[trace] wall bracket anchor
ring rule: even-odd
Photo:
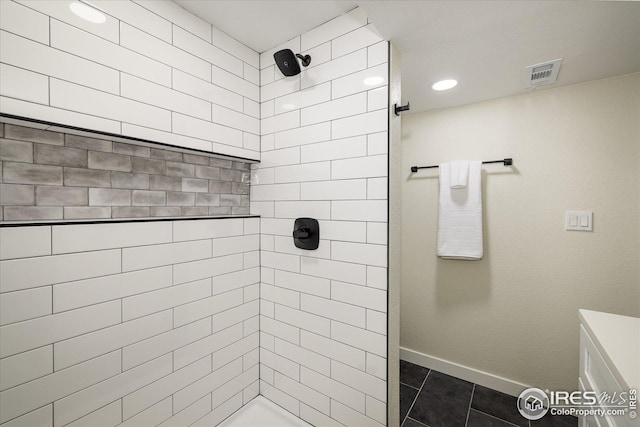
[[[409,111],[410,109],[410,104],[408,101],[407,104],[403,106],[399,106],[398,104],[394,104],[394,111],[395,115],[399,116],[400,114],[398,113],[405,111]]]

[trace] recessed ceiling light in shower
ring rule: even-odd
[[[69,6],[73,13],[85,20],[94,23],[104,23],[106,20],[106,16],[102,13],[96,9],[84,3],[74,1]]]
[[[437,82],[431,85],[431,88],[436,91],[442,91],[446,90],[451,89],[457,85],[458,84],[457,80],[451,79],[446,79]]]

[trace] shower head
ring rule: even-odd
[[[294,76],[300,73],[301,71],[300,67],[296,58],[300,58],[303,66],[306,67],[310,64],[311,60],[310,55],[294,54],[292,50],[288,49],[284,49],[274,53],[274,58],[275,62],[283,75],[288,76]]]

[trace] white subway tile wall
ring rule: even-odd
[[[259,272],[253,261],[245,266],[243,256],[259,253],[260,218],[235,218],[155,222],[145,223],[141,233],[132,232],[131,223],[64,225],[47,225],[32,227],[0,228],[0,269],[2,273],[0,295],[0,424],[8,426],[71,426],[215,425],[259,393],[259,306],[257,298]],[[179,281],[173,271],[186,268],[193,262],[206,262],[209,268],[197,280]],[[228,264],[228,256],[238,256],[238,262]]]
[[[260,160],[260,148],[255,142],[259,136],[260,71],[258,54],[171,1],[96,1],[95,5],[106,15],[106,22],[97,26],[76,16],[65,1],[8,0],[0,2],[0,66],[3,77],[0,81],[0,111],[4,113],[134,137],[245,158]]]
[[[246,178],[248,164],[39,130],[23,132],[16,126],[0,124],[3,219],[57,219],[245,213],[250,200],[250,212],[263,218],[170,221],[143,224],[106,224],[0,228],[0,422],[8,426],[215,425],[259,393],[314,425],[381,426],[386,422],[387,184],[388,45],[358,8],[260,55],[170,1],[94,1],[107,15],[107,22],[98,29],[71,14],[65,2],[0,1],[0,112],[261,161]],[[291,237],[294,218],[307,216],[320,219],[321,246],[314,252],[295,249]],[[283,47],[312,55],[312,62],[299,76],[284,78],[273,62],[273,53]]]
[[[251,212],[261,215],[260,393],[308,422],[319,425],[380,426],[386,423],[386,349],[387,185],[387,44],[368,22],[361,9],[356,9],[261,55],[262,163],[252,166]],[[315,252],[296,249],[291,237],[295,217],[314,217],[320,220],[320,246]],[[297,53],[301,46],[303,52],[312,54],[311,66],[297,76],[284,78],[273,62],[272,53],[281,48],[291,48]]]

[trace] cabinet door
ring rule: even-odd
[[[602,427],[599,420],[594,416],[583,416],[579,418],[579,427]],[[579,391],[585,391],[584,383],[582,378],[579,378]],[[581,347],[581,355],[583,355]],[[581,368],[581,373],[583,372]],[[581,365],[582,367],[582,360]]]

